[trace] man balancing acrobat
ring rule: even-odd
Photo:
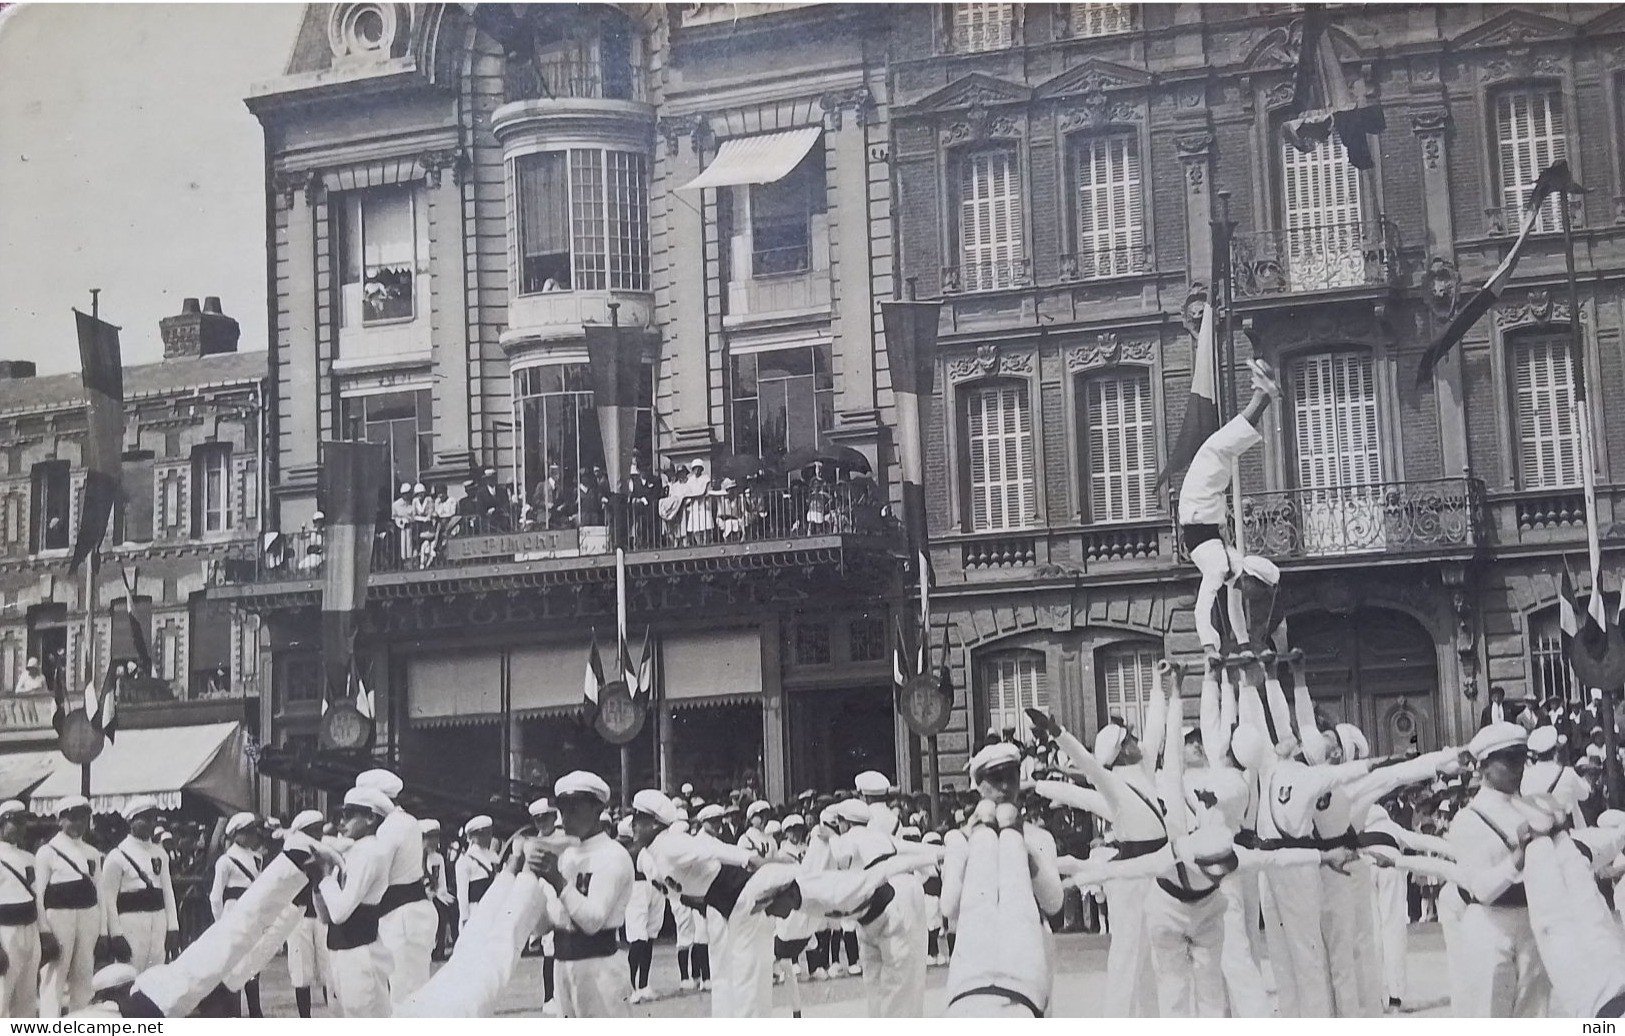
[[[1280,570],[1264,557],[1246,556],[1225,542],[1223,532],[1228,516],[1226,497],[1233,467],[1240,456],[1263,440],[1257,424],[1280,388],[1271,367],[1264,360],[1250,360],[1253,394],[1246,408],[1205,440],[1188,466],[1178,501],[1178,516],[1187,553],[1203,574],[1194,610],[1197,632],[1210,666],[1221,663],[1224,640],[1215,621],[1215,607],[1221,586],[1235,591],[1226,595],[1229,624],[1240,650],[1237,661],[1253,661],[1256,651],[1268,650],[1267,637]]]

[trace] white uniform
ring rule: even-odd
[[[326,926],[315,910],[313,899],[307,889],[295,902],[302,912],[293,932],[286,941],[290,984],[296,988],[325,987],[330,970],[326,944]]]
[[[130,946],[131,964],[139,973],[164,962],[166,935],[179,928],[168,854],[156,845],[128,835],[107,857],[98,890],[99,898],[108,905],[110,934],[123,937]]]
[[[500,867],[500,861],[495,852],[483,844],[469,846],[458,858],[454,866],[459,916],[459,928],[467,926],[473,908],[490,886]]]
[[[633,884],[633,862],[624,848],[606,833],[600,832],[560,853],[558,865],[565,884],[548,908],[554,911],[557,997],[563,1017],[629,1017],[630,984],[626,956],[618,947],[615,933],[625,919]]]
[[[752,857],[748,851],[713,838],[704,838],[668,827],[650,843],[651,878],[669,889],[678,889],[697,910],[702,902],[709,910],[710,943],[713,947],[712,1017],[767,1017],[771,1011],[772,983],[773,918],[745,909],[736,909]]]
[[[1519,872],[1511,860],[1511,846],[1515,845],[1520,824],[1527,822],[1509,796],[1485,785],[1453,820],[1446,838],[1455,850],[1458,864],[1465,870],[1485,875],[1483,884],[1475,887],[1476,898],[1462,909],[1449,949],[1453,959],[1452,974],[1457,983],[1452,999],[1454,1014],[1460,1017],[1544,1017],[1551,987],[1535,940]],[[1461,893],[1446,888],[1440,898]]]
[[[1223,526],[1227,521],[1227,494],[1230,486],[1232,468],[1237,458],[1263,440],[1260,431],[1239,414],[1208,437],[1190,463],[1180,488],[1178,503],[1179,518],[1182,526],[1201,524]],[[1202,573],[1195,609],[1195,619],[1199,638],[1204,647],[1218,648],[1222,640],[1212,618],[1218,591],[1232,572],[1238,568],[1237,555],[1219,538],[1201,544],[1191,551],[1191,558]],[[1244,641],[1246,636],[1245,618],[1239,604],[1239,595],[1230,594],[1229,616],[1237,641]]]
[[[40,931],[36,886],[38,881],[35,855],[8,844],[0,842],[0,945],[11,964],[4,975],[0,975],[0,1018],[33,1018],[38,1016]]]
[[[107,933],[106,905],[98,899],[96,883],[102,855],[87,843],[59,831],[36,854],[38,905],[46,920],[46,927],[56,935],[61,947],[61,958],[41,969],[40,1017],[52,1018],[84,1008],[91,1000],[95,942]]]
[[[1566,807],[1575,826],[1586,826],[1581,806],[1592,794],[1591,785],[1577,774],[1572,767],[1560,764],[1554,759],[1547,759],[1527,765],[1522,778],[1521,795],[1551,794]]]
[[[663,892],[650,881],[647,872],[648,858],[646,849],[639,852],[633,881],[627,902],[625,916],[626,937],[628,942],[651,941],[657,938],[663,925],[666,902]]]
[[[921,881],[913,874],[903,874],[880,887],[875,903],[857,915],[859,952],[870,1018],[918,1018],[923,1016],[926,969],[927,932],[924,923],[924,895]],[[835,863],[843,870],[862,870],[899,851],[896,839],[871,821],[869,826],[853,828],[837,838],[833,847]]]
[[[233,903],[243,895],[260,873],[259,858],[252,852],[234,844],[228,846],[215,862],[213,879],[209,898],[213,917],[217,921],[226,914]]]
[[[1107,960],[1107,980],[1103,1011],[1105,1017],[1152,1017],[1156,1015],[1156,986],[1152,971],[1150,945],[1145,932],[1145,905],[1150,893],[1151,879],[1142,878],[1111,882],[1104,889],[1111,929]],[[1160,826],[1162,819],[1155,792],[1142,765],[1135,764],[1115,768],[1111,772],[1128,785],[1147,814],[1143,819],[1155,818]],[[1158,847],[1149,843],[1129,845],[1118,843],[1118,858]],[[1135,809],[1135,800],[1124,800],[1127,806]],[[1167,843],[1165,832],[1160,844]]]
[[[390,958],[378,939],[379,905],[387,888],[392,851],[371,834],[355,842],[345,854],[342,878],[329,874],[318,887],[331,920],[327,940],[333,984],[330,991],[346,1017],[365,1018],[389,1017],[390,1009],[385,972]]]
[[[418,820],[398,805],[380,824],[376,836],[391,853],[388,881],[379,927],[380,939],[390,958],[387,979],[392,1003],[399,1004],[428,981],[439,914],[426,897],[425,891],[422,835]]]

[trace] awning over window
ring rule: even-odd
[[[665,700],[675,704],[683,700],[696,698],[747,700],[762,693],[762,652],[760,632],[755,628],[739,630],[721,630],[662,638],[663,692]]]
[[[59,751],[53,749],[20,752],[0,755],[0,800],[23,798],[57,769],[72,768],[76,775],[79,769],[71,765]]]
[[[239,722],[191,726],[120,730],[91,765],[91,803],[97,812],[119,811],[134,795],[152,795],[163,809],[179,809],[182,791],[196,794],[228,813],[252,808],[251,777],[246,751],[246,737]],[[80,793],[81,768],[64,762],[34,792],[29,802],[35,814],[50,815],[65,796]]]
[[[454,725],[498,719],[501,714],[501,654],[493,652],[413,657],[408,665],[408,698],[410,719],[414,725]]]
[[[581,707],[584,703],[583,687],[589,647],[585,641],[536,645],[513,649],[509,659],[511,706],[514,712],[528,716],[560,713]],[[613,648],[603,657],[606,668],[613,669],[614,656]],[[633,651],[640,647],[634,642]]]
[[[821,126],[724,140],[715,159],[701,174],[684,186],[685,190],[778,182],[789,174],[807,154],[822,132]]]

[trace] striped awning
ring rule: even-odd
[[[181,727],[121,729],[90,766],[91,804],[98,813],[118,811],[135,795],[153,796],[163,810],[180,808],[183,791],[198,795],[228,814],[252,806],[252,778],[241,724],[234,722]],[[63,798],[80,792],[81,783],[80,767],[68,765],[54,771],[29,797],[32,811],[43,816],[53,813]]]
[[[716,157],[701,174],[684,186],[684,190],[773,183],[786,177],[808,153],[823,131],[817,126],[746,137],[729,139],[722,142]]]

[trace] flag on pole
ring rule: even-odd
[[[86,474],[82,504],[69,567],[71,573],[102,543],[115,505],[121,494],[120,461],[124,432],[123,371],[117,327],[75,310],[82,370],[81,376],[87,399],[87,432],[84,455]]]
[[[354,672],[356,689],[355,700],[355,707],[360,714],[369,719],[375,719],[375,705],[373,693],[366,685],[363,676],[357,668]]]
[[[108,672],[95,712],[86,712],[94,728],[100,731],[111,744],[115,741],[118,711],[119,672],[116,668]]]
[[[636,675],[636,682],[633,686],[637,695],[647,700],[651,697],[654,684],[653,660],[651,646],[651,629],[646,625],[645,635]]]
[[[379,443],[327,441],[322,444],[319,493],[326,514],[322,598],[322,640],[323,696],[348,694],[356,631],[365,604],[380,496],[388,470],[387,448]]]
[[[895,687],[900,691],[917,673],[912,667],[912,661],[909,654],[901,621],[895,622],[894,631],[893,674]]]
[[[139,573],[137,568],[125,566],[121,568],[121,577],[126,590],[126,616],[138,662],[137,670],[139,675],[145,676],[153,673],[153,662],[146,632],[136,612],[136,602],[138,594]]]
[[[1417,377],[1417,387],[1425,386],[1430,379],[1436,366],[1460,341],[1475,323],[1487,313],[1505,289],[1516,269],[1526,242],[1537,224],[1543,204],[1554,193],[1561,191],[1565,194],[1580,193],[1585,190],[1574,183],[1566,160],[1559,160],[1542,172],[1534,185],[1520,232],[1509,252],[1485,284],[1456,314],[1439,338],[1431,344],[1421,359]]]
[[[1203,304],[1194,353],[1191,387],[1179,435],[1157,480],[1158,487],[1166,483],[1174,472],[1186,469],[1202,445],[1219,427],[1219,415],[1216,370],[1217,366],[1217,348],[1214,312],[1211,304]]]
[[[932,397],[940,305],[940,301],[892,300],[881,302],[884,335],[896,409],[903,523],[910,559],[917,564],[923,564],[928,587],[936,582],[929,560],[925,498],[924,421]]]
[[[1304,153],[1312,153],[1326,141],[1334,130],[1343,145],[1350,165],[1358,170],[1374,169],[1375,161],[1370,138],[1387,127],[1381,106],[1361,103],[1355,98],[1328,31],[1329,21],[1325,4],[1305,5],[1290,117],[1283,124],[1283,134],[1290,145]]]
[[[1572,654],[1574,638],[1578,635],[1579,626],[1578,621],[1579,609],[1571,575],[1565,558],[1565,566],[1560,580],[1559,597],[1559,623],[1562,650],[1566,658]]]
[[[639,690],[638,678],[639,668],[633,661],[629,643],[623,629],[619,636],[619,662],[620,678],[627,686],[629,695],[636,695]]]
[[[593,629],[583,687],[584,699],[590,710],[595,712],[599,701],[599,693],[606,681],[595,630]]]

